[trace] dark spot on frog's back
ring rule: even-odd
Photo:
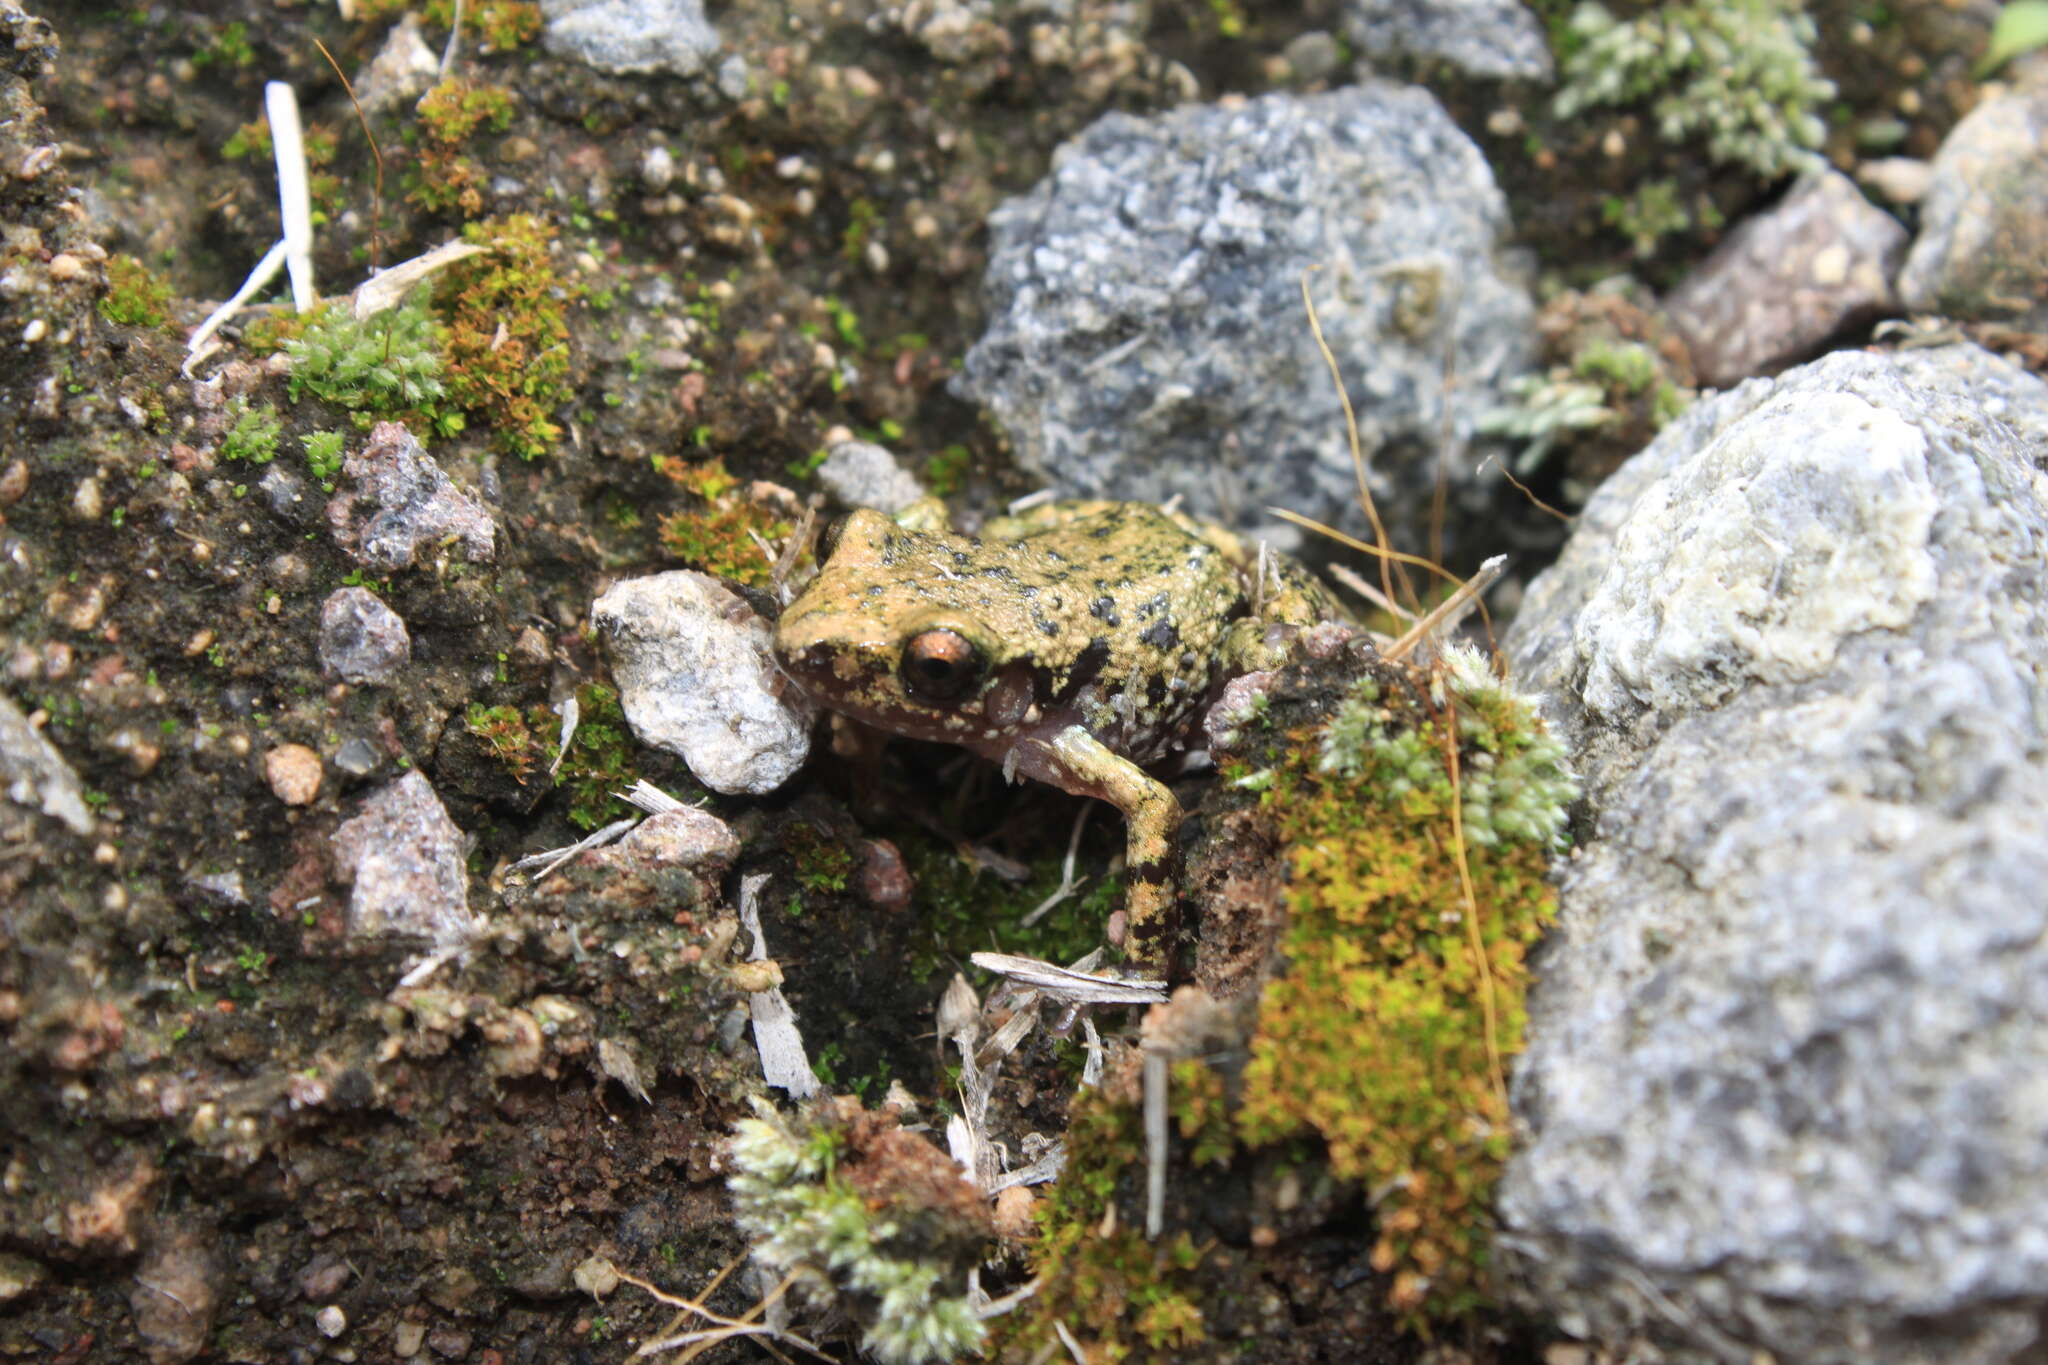
[[[1170,619],[1156,622],[1141,633],[1139,638],[1147,645],[1162,651],[1171,650],[1179,644],[1179,633]]]
[[[1058,706],[1067,704],[1080,690],[1096,680],[1109,660],[1111,652],[1108,641],[1100,637],[1091,639],[1074,659],[1057,691],[1053,692],[1051,674],[1047,674],[1040,686],[1040,700],[1043,705]]]
[[[1167,610],[1169,603],[1168,593],[1161,591],[1137,606],[1136,613],[1139,619],[1149,619],[1159,615]]]
[[[1103,595],[1090,604],[1090,614],[1111,627],[1120,626],[1121,620],[1114,597]]]

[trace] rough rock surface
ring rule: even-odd
[[[95,820],[84,802],[83,789],[75,773],[58,752],[5,695],[0,695],[0,792],[19,805],[56,818],[82,837],[92,834]]]
[[[2048,843],[2048,616],[2040,568],[2048,531],[2048,385],[1972,346],[1887,355],[1845,352],[1700,404],[1601,487],[1559,564],[1533,585],[1507,647],[1524,681],[1544,690],[1587,775],[1594,829],[1565,871],[1561,928],[1542,963],[1515,1099],[1529,1132],[1503,1183],[1501,1210],[1516,1271],[1567,1329],[1608,1341],[1647,1336],[1675,1360],[2008,1361],[2037,1340],[2048,1299],[2048,1090]]]
[[[419,937],[443,945],[463,942],[481,929],[482,921],[470,913],[467,900],[466,837],[449,817],[426,777],[411,771],[369,797],[358,815],[337,828],[332,842],[336,865],[352,885],[348,927],[351,934]]]
[[[1744,220],[1665,300],[1665,308],[1688,343],[1696,373],[1706,385],[1723,386],[1806,357],[1841,328],[1873,318],[1894,306],[1891,282],[1908,241],[1904,226],[1868,201],[1847,176],[1825,168],[1802,179],[1773,209]]]
[[[1550,80],[1554,69],[1546,35],[1536,16],[1517,0],[1349,0],[1344,12],[1344,34],[1369,60],[1400,56],[1443,60],[1476,77]]]
[[[1060,149],[1051,177],[991,215],[990,324],[955,383],[961,395],[988,404],[1014,441],[1017,455],[1066,494],[1185,501],[1191,511],[1261,530],[1282,547],[1298,538],[1262,515],[1270,504],[1363,530],[1339,398],[1312,336],[1299,291],[1307,270],[1324,330],[1355,402],[1383,511],[1391,525],[1426,525],[1444,425],[1446,352],[1458,378],[1449,417],[1463,443],[1447,474],[1454,500],[1472,493],[1486,449],[1469,441],[1476,421],[1530,354],[1533,304],[1497,245],[1508,226],[1504,202],[1482,157],[1425,90],[1374,83],[1317,96],[1271,95],[1236,106],[1190,106],[1150,120],[1112,113]]]
[[[324,671],[355,684],[385,684],[395,679],[410,661],[411,643],[404,621],[368,589],[352,586],[335,590],[322,607],[318,652]]]
[[[610,649],[622,709],[640,742],[680,755],[703,784],[726,795],[767,793],[794,774],[808,755],[814,710],[792,693],[787,698],[769,659],[769,627],[717,580],[691,571],[673,571],[619,582],[592,604],[591,619]]]
[[[1931,182],[1921,206],[1921,226],[1897,283],[1900,295],[1907,307],[1965,319],[2009,320],[2036,329],[2048,324],[2048,79],[2036,78],[2032,83],[1982,102],[1952,129],[1933,160]]]
[[[701,0],[540,0],[545,22],[543,41],[549,52],[577,59],[611,75],[663,73],[686,77],[702,72],[721,47],[720,37],[705,17]]]
[[[363,448],[348,455],[342,468],[347,481],[328,505],[328,516],[337,544],[355,560],[381,573],[412,566],[417,557],[447,542],[465,560],[488,563],[494,556],[494,527],[488,511],[470,495],[458,489],[402,424],[387,422],[377,424]]]

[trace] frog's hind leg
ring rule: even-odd
[[[1171,791],[1132,762],[1114,753],[1081,726],[1074,725],[1041,742],[1045,765],[1033,774],[1073,794],[1092,796],[1118,806],[1126,819],[1128,891],[1122,944],[1132,965],[1147,975],[1170,976],[1177,903],[1177,833],[1183,813]]]

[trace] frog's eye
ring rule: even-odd
[[[815,552],[815,562],[821,566],[829,559],[837,549],[850,518],[850,514],[842,514],[831,519],[826,523],[817,541]]]
[[[965,695],[979,679],[984,668],[980,651],[966,638],[949,629],[931,629],[910,638],[904,646],[900,671],[903,683],[912,696],[928,702],[951,702]]]

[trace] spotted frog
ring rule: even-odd
[[[1152,973],[1169,969],[1175,838],[1182,811],[1168,788],[1144,770],[1182,750],[1207,705],[1232,677],[1286,663],[1299,631],[1338,615],[1325,589],[1300,564],[1244,544],[1228,532],[1146,504],[1099,502],[1056,503],[988,524],[979,538],[913,528],[872,510],[856,511],[827,536],[820,573],[781,615],[773,647],[785,671],[817,702],[889,733],[962,745],[1020,774],[1118,806],[1127,820],[1130,889],[1122,941],[1134,966]]]

